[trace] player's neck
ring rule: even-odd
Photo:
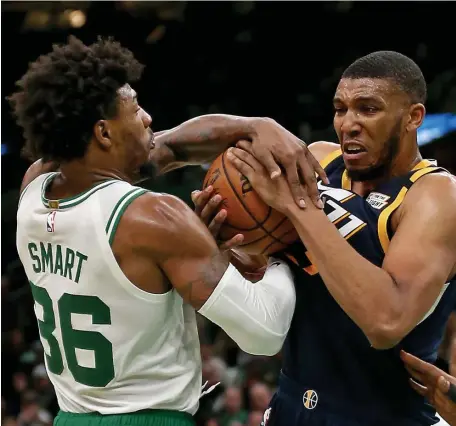
[[[384,175],[374,180],[362,181],[355,181],[351,182],[351,190],[361,196],[365,196],[371,192],[382,183],[386,182],[395,177],[407,174],[409,172],[423,159],[416,145],[409,149],[401,150],[396,156]]]
[[[76,195],[89,189],[98,183],[111,179],[124,180],[128,181],[127,177],[117,170],[113,168],[102,167],[94,165],[85,159],[79,159],[60,164],[60,173],[55,180],[50,190],[49,197],[57,199],[70,197]]]

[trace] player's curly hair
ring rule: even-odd
[[[408,95],[412,103],[425,103],[427,95],[427,88],[425,79],[420,68],[413,60],[406,56],[397,52],[391,51],[378,51],[369,54],[358,59],[349,66],[343,73],[342,78],[373,78],[388,79],[392,81],[403,91]]]
[[[51,52],[38,58],[35,62],[31,63],[25,75],[16,83],[19,89],[8,98],[19,126],[22,127],[25,140],[25,151],[30,158],[64,162],[84,156],[93,133],[93,127],[98,120],[114,118],[117,113],[117,90],[125,84],[137,81],[141,76],[144,66],[135,59],[132,52],[113,40],[98,38],[97,42],[89,46],[72,36],[65,45],[54,45]]]

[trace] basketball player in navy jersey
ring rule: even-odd
[[[310,205],[305,211],[297,209],[283,176],[274,182],[252,153],[249,144],[240,141],[237,148],[231,148],[228,156],[239,171],[249,179],[253,187],[269,205],[287,215],[299,233],[301,240],[289,247],[282,255],[295,272],[296,308],[292,324],[283,348],[283,369],[278,390],[265,414],[263,424],[267,426],[367,426],[409,426],[447,424],[436,416],[435,409],[409,386],[409,376],[400,358],[401,349],[431,363],[435,362],[446,322],[454,305],[456,294],[456,178],[431,161],[422,159],[417,146],[417,130],[425,117],[426,84],[420,68],[411,59],[396,52],[383,51],[370,54],[357,60],[344,71],[334,97],[334,125],[340,143],[317,142],[308,147],[325,169],[331,184],[317,183],[326,206],[322,212]]]

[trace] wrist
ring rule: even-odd
[[[290,203],[286,205],[285,205],[280,209],[282,214],[283,213],[286,217],[287,216],[290,221],[294,222],[299,219],[299,218],[303,212],[303,209],[299,208],[294,201]]]
[[[305,226],[309,221],[309,219],[317,215],[321,215],[325,216],[325,213],[321,210],[315,207],[310,199],[306,199],[306,208],[300,208],[292,201],[281,209],[283,214],[296,226],[298,224]]]
[[[277,124],[274,120],[268,117],[246,117],[247,121],[247,126],[251,127],[250,128],[250,135],[251,137],[255,137],[259,136],[259,134],[269,129],[273,126]]]

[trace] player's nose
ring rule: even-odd
[[[361,130],[361,126],[357,116],[353,111],[349,110],[347,112],[341,120],[340,126],[340,130],[342,135],[346,135],[350,137],[354,137],[355,135],[359,134]]]
[[[143,113],[143,121],[144,125],[146,128],[150,127],[152,123],[152,116],[145,111]]]

